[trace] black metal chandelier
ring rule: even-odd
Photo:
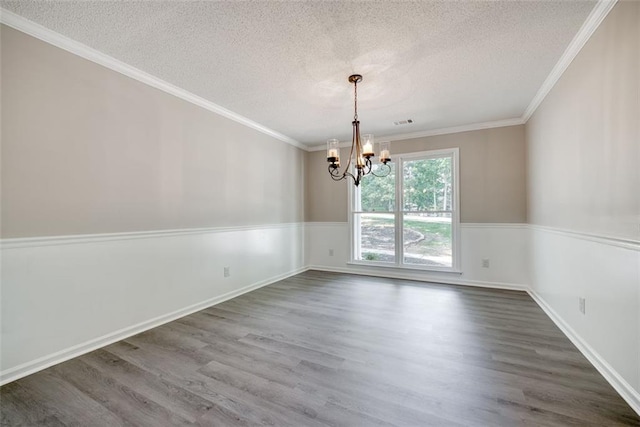
[[[338,181],[350,177],[354,180],[355,187],[359,185],[363,176],[370,174],[379,177],[387,176],[390,172],[392,168],[387,164],[390,160],[390,142],[381,142],[379,154],[380,162],[386,168],[377,174],[372,162],[372,158],[375,157],[374,150],[374,136],[371,134],[364,134],[364,146],[361,141],[357,107],[357,84],[362,81],[362,75],[355,74],[348,77],[349,82],[354,84],[354,119],[352,122],[353,130],[351,148],[347,163],[343,171],[340,171],[340,153],[339,140],[330,138],[327,142],[327,160],[329,163],[328,170],[333,180]],[[353,173],[351,165],[353,161]]]

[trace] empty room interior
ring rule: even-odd
[[[2,426],[253,426],[640,426],[640,0],[518,1],[0,1],[0,6],[1,177],[0,410]]]

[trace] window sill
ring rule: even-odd
[[[346,263],[349,265],[364,267],[370,267],[386,269],[398,270],[402,270],[417,271],[433,273],[443,273],[459,275],[463,274],[463,272],[459,270],[444,268],[439,269],[437,268],[405,266],[401,266],[393,264],[378,263],[374,262],[350,261]]]

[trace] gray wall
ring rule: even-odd
[[[529,148],[529,176],[528,180],[529,220],[532,224],[543,225],[636,239],[640,237],[640,112],[639,19],[639,2],[619,2],[573,62],[527,124],[526,129]]]
[[[601,372],[615,371],[607,378],[628,396],[635,396],[640,389],[640,137],[640,2],[619,1],[614,7],[568,68],[526,125],[528,153],[528,207],[531,226],[530,244],[531,288],[586,347],[581,349],[600,362]],[[586,313],[579,312],[579,298],[585,298]],[[640,408],[640,399],[631,397],[636,409]]]
[[[2,65],[2,237],[6,238],[262,224],[304,221],[304,151],[280,141],[7,27],[1,26]]]
[[[473,131],[392,142],[392,153],[405,153],[455,147],[460,147],[460,193],[461,223],[526,223],[526,153],[524,125],[516,126]],[[326,152],[320,151],[308,153],[307,183],[306,220],[314,222],[347,222],[347,191],[346,182],[333,182],[327,172]]]

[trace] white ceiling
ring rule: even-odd
[[[195,94],[305,144],[316,145],[331,137],[350,140],[354,93],[346,78],[353,72],[363,74],[364,80],[359,86],[359,112],[363,132],[378,136],[417,132],[521,117],[545,80],[597,2],[593,1],[471,1],[292,2],[260,1],[67,1],[62,2],[2,1],[2,7]],[[394,126],[394,120],[413,119],[412,125]]]

